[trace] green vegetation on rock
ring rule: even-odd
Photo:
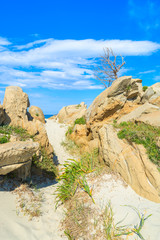
[[[143,91],[145,92],[148,88],[148,86],[143,86]]]
[[[53,161],[53,159],[48,157],[46,152],[45,149],[41,148],[41,154],[42,160],[38,159],[40,158],[36,156],[37,155],[33,156],[33,158],[32,163],[34,167],[35,167],[40,170],[45,174],[48,176],[54,177],[54,179],[57,175],[58,174],[57,169]]]
[[[0,133],[2,134],[6,134],[4,135],[8,136],[8,142],[9,140],[10,135],[13,135],[19,137],[20,142],[21,141],[24,141],[30,138],[33,138],[33,136],[29,135],[26,130],[20,127],[15,127],[7,125],[3,125],[5,126],[0,126]]]
[[[119,124],[114,124],[114,126],[121,129],[117,134],[120,139],[126,139],[131,142],[133,142],[137,144],[142,144],[146,149],[149,159],[155,164],[159,167],[160,167],[160,152],[158,144],[158,140],[160,137],[160,127],[155,127],[147,124],[141,123],[125,122],[123,122],[118,125]]]
[[[6,134],[5,136],[1,136],[0,139],[0,144],[6,143],[9,142],[10,136],[9,135],[7,136]]]
[[[86,121],[84,117],[80,117],[82,118],[77,118],[74,123],[74,125],[78,124],[82,125],[86,124]]]

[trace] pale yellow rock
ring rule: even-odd
[[[3,104],[3,108],[5,111],[5,124],[10,124],[18,126],[20,121],[24,120],[24,121],[28,120],[27,113],[27,108],[30,106],[28,96],[27,94],[23,92],[21,88],[16,86],[8,86],[10,87],[6,87],[4,99]]]
[[[141,105],[129,113],[123,116],[119,119],[118,118],[118,123],[124,122],[137,120],[143,115],[145,117],[147,117],[148,114],[153,113],[157,111],[159,111],[159,107],[158,107],[147,102],[145,104]]]
[[[48,137],[46,132],[44,124],[38,120],[34,119],[29,121],[28,118],[27,108],[28,108],[30,104],[29,103],[28,95],[22,91],[21,87],[11,86],[6,88],[4,100],[3,105],[4,110],[5,108],[5,124],[9,124],[15,126],[19,126],[27,130],[30,135],[35,136],[35,141],[37,141],[40,145],[40,146],[44,147],[47,153],[51,158],[53,154],[53,149],[51,145],[49,143]],[[36,107],[35,106],[33,110],[31,107],[31,110],[39,111],[39,114],[41,111]]]
[[[36,153],[39,148],[39,144],[37,142],[27,141],[17,141],[13,143],[11,142],[3,144],[0,145],[0,175],[4,175],[18,168],[23,166],[23,165],[27,164],[32,161],[32,156]]]
[[[111,86],[104,91],[98,96],[96,98],[88,109],[86,114],[86,118],[87,122],[91,123],[94,122],[102,121],[111,117],[118,111],[123,108],[128,98],[128,100],[134,98],[135,103],[139,103],[141,98],[142,92],[142,85],[140,79],[132,79],[131,76],[125,76],[119,78],[115,80]]]
[[[31,114],[31,117],[42,122],[43,123],[45,123],[45,118],[43,112],[39,107],[35,106],[31,106],[29,109],[29,113]]]
[[[57,119],[58,119],[60,123],[71,124],[73,124],[76,119],[79,118],[84,117],[86,113],[87,107],[84,103],[83,101],[81,104],[75,105],[70,105],[62,108],[59,113],[58,112]]]
[[[155,202],[160,202],[160,174],[155,165],[149,160],[145,150],[143,146],[132,144],[130,145],[126,140],[122,140],[117,137],[117,133],[113,126],[109,125],[105,125],[99,130],[100,146],[100,159],[105,162],[108,167],[113,171],[119,173],[122,177],[139,195],[148,199]]]

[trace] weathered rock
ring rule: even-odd
[[[46,130],[44,124],[38,120],[33,119],[33,121],[26,121],[22,122],[20,126],[25,129],[26,129],[29,134],[33,136],[34,136],[34,140],[38,142],[42,148],[45,148],[46,152],[49,157],[52,157],[53,153],[53,148],[49,142]]]
[[[26,167],[26,174],[24,171],[24,178],[27,173],[28,175],[28,167],[31,166],[32,157],[37,151],[39,147],[39,145],[37,142],[27,141],[17,141],[13,143],[12,142],[3,144],[0,147],[0,175],[5,175],[10,172],[15,170],[23,166],[24,166],[24,169],[21,169],[21,173]]]
[[[131,86],[131,81],[132,77],[130,76],[123,76],[125,77],[121,77],[115,80],[109,89],[107,96],[108,97],[114,97],[118,95],[125,94],[123,93],[127,91],[129,86]]]
[[[160,83],[157,83],[148,88],[143,96],[142,101],[142,103],[145,103],[147,101],[152,104],[156,105],[156,106],[160,107]]]
[[[143,114],[138,118],[135,120],[138,122],[142,122],[156,127],[160,127],[160,110],[156,111],[154,111],[147,114]]]
[[[145,92],[142,98],[142,102],[143,104],[147,101],[154,95],[154,91],[152,87],[149,87]]]
[[[70,105],[66,107],[63,107],[58,114],[57,117],[60,123],[71,124],[73,124],[76,119],[85,116],[87,107],[84,103],[83,101],[81,104],[75,105]]]
[[[153,105],[147,102],[145,104],[138,107],[128,114],[125,115],[121,117],[118,121],[118,123],[130,121],[134,121],[139,119],[142,115],[145,117],[148,115],[146,114],[152,113],[160,109],[159,108],[159,107]]]
[[[140,103],[142,97],[144,93],[143,91],[142,84],[142,80],[140,79],[131,79],[131,83],[130,88],[127,93],[127,100],[132,100],[133,102]]]
[[[105,162],[108,167],[114,172],[119,173],[122,177],[139,195],[148,199],[156,202],[160,202],[160,174],[156,167],[148,158],[146,151],[142,145],[130,144],[126,140],[122,140],[117,137],[117,133],[111,125],[105,125],[99,130],[100,146],[100,160]]]
[[[72,140],[79,146],[83,147],[87,145],[88,144],[87,135],[87,130],[86,125],[82,125],[76,124],[74,128],[74,130],[70,137],[71,137]]]
[[[29,102],[28,95],[22,91],[23,90],[19,87],[12,86],[6,88],[4,100],[3,107],[5,110],[5,116],[6,118],[4,123],[6,124],[10,124],[14,126],[19,126],[27,130],[29,134],[35,136],[35,141],[37,141],[40,145],[40,146],[44,147],[48,155],[48,156],[52,157],[53,153],[53,149],[52,147],[49,143],[48,137],[46,132],[44,124],[39,121],[40,120],[32,119],[28,119],[27,107],[29,107]],[[42,112],[38,109],[40,108],[34,107],[33,112],[35,113],[36,110],[40,112]]]
[[[32,117],[33,118],[42,122],[43,123],[45,123],[45,118],[43,112],[39,107],[35,106],[31,106],[29,109],[29,112]]]
[[[3,107],[4,106],[0,105],[0,125],[4,122],[5,118],[4,109],[3,111]]]
[[[3,108],[5,111],[5,119],[4,123],[6,124],[10,124],[11,123],[13,125],[18,126],[20,122],[29,120],[28,119],[27,114],[27,108],[30,106],[28,96],[27,94],[23,92],[21,88],[16,86],[10,86],[6,88],[3,104]]]
[[[110,87],[104,91],[96,98],[88,109],[86,115],[87,122],[92,123],[92,122],[103,121],[106,119],[110,118],[124,107],[127,100],[133,100],[134,104],[136,104],[140,102],[143,93],[142,88],[141,80],[139,79],[133,79],[129,76],[130,77],[124,76],[126,77],[121,77],[114,81],[111,87]]]

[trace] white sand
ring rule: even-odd
[[[43,213],[40,218],[29,221],[27,216],[17,215],[16,202],[16,196],[11,193],[11,192],[0,189],[0,240],[62,240],[67,238],[61,236],[61,232],[59,228],[63,215],[63,207],[59,207],[56,212],[54,208],[55,197],[53,194],[56,188],[56,184],[50,185],[50,181],[46,186],[41,185],[40,191],[43,195],[42,211]],[[124,221],[124,224],[138,223],[136,213],[130,208],[122,206],[124,205],[131,205],[136,207],[141,212],[147,211],[147,214],[153,213],[152,215],[145,223],[142,233],[146,240],[160,240],[160,204],[157,204],[142,198],[135,193],[130,187],[124,187],[122,180],[116,180],[110,175],[105,174],[100,181],[96,180],[89,183],[93,189],[93,196],[98,207],[104,207],[110,199],[115,215],[115,220],[117,221],[122,219],[128,214]],[[58,159],[59,163],[63,164],[65,160],[72,157],[67,154],[60,143],[64,140],[67,127],[65,125],[59,124],[54,120],[47,120],[46,127],[50,142],[53,146]],[[131,237],[128,239],[136,239]]]

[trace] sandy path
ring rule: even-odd
[[[48,181],[38,186],[39,190],[43,197],[43,200],[41,210],[43,214],[38,219],[34,219],[30,222],[27,216],[22,216],[22,214],[18,215],[17,213],[20,209],[17,209],[17,196],[10,191],[5,191],[0,187],[0,240],[60,240],[67,239],[66,237],[62,237],[62,233],[60,229],[60,222],[64,216],[63,208],[61,205],[55,212],[55,196],[54,194],[58,183],[55,184],[49,180]],[[47,132],[50,142],[53,146],[58,158],[58,162],[62,165],[67,158],[72,158],[65,151],[61,145],[61,143],[64,139],[67,127],[61,125],[57,123],[52,120],[48,120],[46,124],[46,128]]]
[[[64,148],[61,144],[65,139],[65,134],[68,128],[66,125],[57,123],[55,120],[47,120],[46,125],[46,129],[48,136],[49,140],[51,144],[54,148],[55,155],[57,156],[58,163],[60,164],[64,164],[64,162],[68,159],[72,159],[73,157],[66,152]]]

